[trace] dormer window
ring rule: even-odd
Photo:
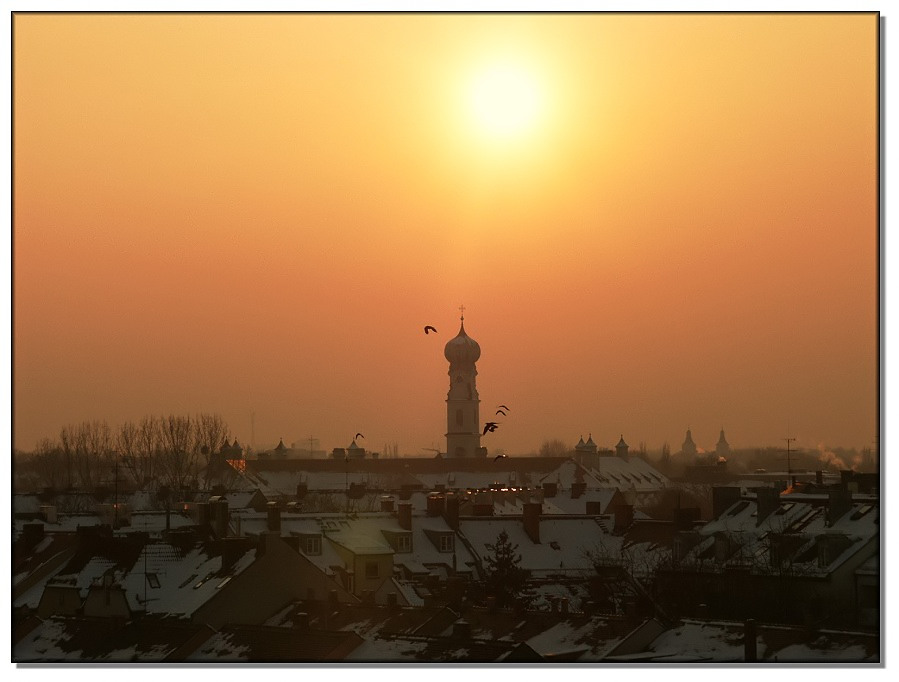
[[[440,552],[452,552],[454,547],[453,540],[454,542],[454,537],[451,535],[442,535],[440,538]]]
[[[412,551],[412,539],[411,535],[398,535],[396,539],[396,552],[401,553],[408,553]]]
[[[305,554],[310,555],[321,555],[322,549],[321,540],[321,536],[308,536],[304,538],[304,543],[303,545]]]

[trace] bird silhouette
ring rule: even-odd
[[[356,433],[355,438],[364,438],[364,435],[360,433]]]
[[[495,414],[501,414],[506,417],[507,413],[501,409],[498,409]]]
[[[502,404],[501,404],[496,407],[509,411],[511,409]]]
[[[504,454],[499,454],[494,458],[494,462],[496,462],[498,459],[505,458],[508,456]]]
[[[495,422],[486,422],[482,435],[486,435],[487,431],[491,432],[495,431],[499,424]]]
[[[430,325],[428,325],[424,327],[424,331],[426,335],[429,333],[429,330],[433,331],[437,334],[437,329]]]

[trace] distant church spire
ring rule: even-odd
[[[467,334],[464,328],[464,306],[460,306],[460,329],[458,334],[445,345],[444,354],[449,364],[450,385],[446,400],[447,406],[447,458],[480,456],[485,454],[480,445],[481,434],[479,416],[479,398],[476,385],[477,368],[476,363],[482,353],[479,344]]]

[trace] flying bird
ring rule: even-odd
[[[494,462],[496,462],[498,459],[505,458],[508,456],[504,454],[499,454],[494,458]]]
[[[488,431],[492,432],[495,431],[499,424],[495,422],[486,422],[482,435],[486,435]]]
[[[355,438],[364,438],[364,435],[360,433],[356,433]]]
[[[501,409],[498,409],[495,414],[501,414],[506,417],[507,413]]]
[[[502,404],[501,404],[496,407],[509,411],[511,409]]]
[[[424,331],[426,335],[429,333],[429,329],[430,330],[434,332],[437,333],[437,329],[430,325],[428,325],[424,327]]]

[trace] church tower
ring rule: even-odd
[[[450,458],[484,456],[487,452],[480,447],[479,397],[476,386],[476,362],[480,356],[480,345],[465,333],[463,314],[459,334],[447,343],[444,350],[445,357],[450,364],[448,373],[450,377],[450,385],[446,400],[447,406],[447,442],[446,455]]]

